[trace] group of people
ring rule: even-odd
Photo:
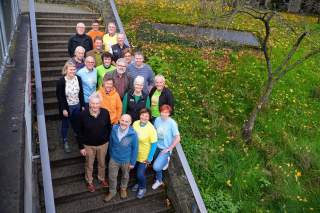
[[[61,78],[57,81],[56,93],[58,101],[60,117],[62,121],[61,132],[64,152],[71,152],[67,136],[70,123],[79,145],[80,154],[85,157],[85,177],[89,191],[93,193],[96,189],[93,183],[93,166],[96,157],[98,162],[98,176],[99,184],[103,187],[109,187],[109,192],[103,200],[107,202],[113,199],[117,192],[117,177],[121,168],[120,198],[127,198],[127,191],[130,170],[136,170],[137,183],[130,189],[136,192],[137,198],[142,198],[146,192],[146,170],[150,164],[157,175],[151,189],[156,189],[163,184],[163,172],[168,166],[172,150],[180,141],[180,135],[177,124],[171,117],[174,109],[173,95],[165,85],[165,78],[161,75],[155,75],[150,66],[144,63],[144,55],[140,52],[132,53],[131,49],[124,43],[125,35],[121,33],[116,33],[116,25],[112,22],[108,23],[106,33],[99,31],[99,22],[95,20],[92,24],[92,29],[86,34],[84,23],[78,23],[76,27],[76,34],[69,39],[68,46],[68,51],[71,57],[64,65]],[[108,182],[105,176],[106,160],[107,153],[110,159],[108,163]]]

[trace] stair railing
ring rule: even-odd
[[[35,5],[34,0],[29,0],[29,11],[31,30],[32,45],[32,49],[34,68],[35,81],[36,95],[36,108],[37,114],[38,134],[40,146],[40,154],[43,184],[44,194],[45,208],[47,213],[55,213],[54,195],[53,194],[52,179],[50,165],[49,154],[48,150],[47,133],[46,128],[44,107],[43,100],[42,85],[40,67],[38,45],[37,34],[35,14]]]
[[[177,153],[180,160],[186,176],[192,190],[193,195],[196,201],[198,209],[201,213],[207,213],[207,209],[206,208],[203,200],[198,187],[196,183],[189,165],[181,144],[179,143],[176,147]],[[115,19],[120,32],[124,34],[125,34],[125,31],[117,10],[116,7],[114,0],[109,0]],[[129,47],[129,43],[126,36],[125,35],[126,39],[125,42]],[[197,210],[192,210],[195,211]]]

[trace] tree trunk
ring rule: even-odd
[[[300,11],[301,7],[302,0],[290,0],[289,4],[288,5],[288,12],[292,12],[296,13]]]
[[[269,98],[273,88],[274,82],[272,77],[269,77],[265,84],[265,86],[261,95],[258,102],[256,104],[249,116],[248,120],[246,120],[243,127],[242,136],[245,142],[247,143],[251,143],[252,139],[252,134],[256,119],[258,114],[268,101]]]

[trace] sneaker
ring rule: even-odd
[[[167,163],[162,170],[166,170],[168,168],[170,159],[170,157],[169,155]]]
[[[113,194],[110,192],[105,196],[104,201],[104,202],[108,202],[112,200],[112,198],[116,195],[114,194]]]
[[[71,151],[70,147],[69,146],[68,142],[65,142],[64,145],[64,150],[66,153],[70,153]]]
[[[95,190],[95,185],[94,187],[93,183],[88,183],[87,188],[89,192],[94,192]]]
[[[126,189],[122,189],[121,187],[120,192],[120,198],[122,199],[126,199],[128,197],[127,192],[127,190]]]
[[[146,192],[146,188],[142,189],[139,189],[137,194],[137,198],[140,199],[142,199],[144,196]]]
[[[105,180],[101,181],[99,181],[100,185],[104,188],[105,188],[109,187],[108,182]]]
[[[131,191],[136,192],[138,189],[139,185],[137,184],[135,184],[131,189]]]
[[[164,184],[163,183],[162,181],[156,180],[154,184],[152,185],[152,189],[155,190]]]

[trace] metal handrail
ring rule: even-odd
[[[125,36],[125,43],[127,46],[131,46],[130,45],[128,41],[127,37],[124,30],[123,25],[117,10],[114,0],[109,0],[109,2],[111,6],[111,8],[113,12],[114,16],[116,20],[116,22],[118,26],[120,33],[123,33]]]
[[[194,196],[198,207],[200,212],[203,213],[207,213],[207,209],[206,208],[203,200],[198,187],[196,183],[192,173],[186,157],[182,147],[180,143],[176,146],[177,153],[180,160],[185,173],[188,181],[190,185]],[[112,10],[116,20],[117,26],[118,24],[119,31],[125,35],[125,31],[117,10],[116,7],[114,0],[109,0]],[[129,43],[126,36],[125,44],[129,46]]]
[[[198,206],[200,212],[203,213],[207,213],[207,209],[206,208],[203,200],[198,187],[196,183],[189,165],[182,147],[180,143],[176,145],[176,149],[183,168],[187,178],[192,190],[194,196]]]
[[[42,173],[43,179],[43,183],[45,202],[45,208],[47,213],[55,213],[55,208],[53,192],[52,181],[48,148],[47,137],[44,108],[43,100],[42,85],[40,68],[38,47],[37,32],[36,26],[35,11],[35,7],[34,0],[29,0],[29,12],[31,29],[32,41],[32,50],[34,66],[35,81],[36,93],[36,105],[37,113],[38,133],[40,145],[40,153]]]

